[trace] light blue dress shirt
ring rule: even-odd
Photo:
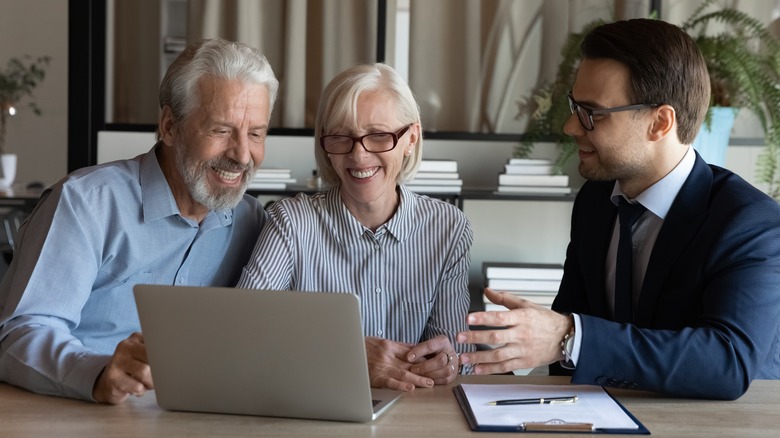
[[[13,261],[0,286],[0,380],[37,392],[91,400],[95,380],[112,355],[118,343],[140,328],[131,287],[138,283],[232,286],[237,281],[267,216],[255,198],[246,195],[236,208],[226,211],[212,211],[199,223],[180,215],[176,202],[161,170],[154,149],[129,161],[118,161],[76,171],[44,192],[33,214],[21,229]]]

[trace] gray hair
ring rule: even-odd
[[[200,102],[198,87],[199,80],[207,76],[228,80],[236,80],[246,83],[261,84],[267,86],[272,109],[277,95],[279,84],[267,59],[256,49],[239,42],[231,42],[219,38],[202,40],[189,45],[174,61],[168,69],[162,81],[159,92],[159,102],[161,110],[166,105],[170,107],[175,125],[180,125]],[[160,133],[158,129],[158,140],[160,140]]]
[[[354,66],[338,74],[324,89],[320,100],[315,123],[315,158],[320,175],[325,183],[331,185],[340,185],[340,180],[326,153],[319,145],[320,137],[333,133],[333,130],[346,126],[357,126],[357,104],[359,96],[365,91],[385,91],[394,97],[394,102],[388,102],[388,105],[394,105],[398,119],[406,125],[414,123],[420,124],[420,135],[411,155],[404,156],[398,182],[403,183],[413,178],[421,161],[423,143],[419,107],[409,86],[393,68],[383,63],[377,63],[372,65],[364,64]]]

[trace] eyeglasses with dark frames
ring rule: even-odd
[[[389,151],[395,148],[399,140],[410,128],[414,124],[410,124],[402,128],[398,131],[394,133],[390,132],[377,132],[368,134],[358,137],[337,134],[335,135],[325,135],[320,137],[320,146],[326,153],[333,154],[348,154],[352,152],[355,143],[360,143],[366,151],[373,153],[380,153]]]
[[[637,104],[622,106],[607,108],[592,108],[581,104],[574,100],[572,92],[570,90],[567,96],[571,113],[576,113],[580,122],[584,129],[591,131],[595,128],[593,117],[595,115],[601,115],[616,112],[639,110],[641,109],[658,107],[663,104]]]

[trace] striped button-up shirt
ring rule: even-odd
[[[394,216],[374,232],[362,225],[348,210],[341,200],[338,187],[310,196],[303,194],[276,202],[268,208],[269,219],[259,238],[250,260],[242,273],[238,287],[277,290],[320,291],[356,293],[361,299],[364,334],[406,343],[417,343],[442,334],[448,337],[458,353],[473,350],[473,346],[455,344],[456,333],[467,329],[466,318],[469,306],[468,273],[473,235],[469,222],[462,212],[451,204],[414,193],[400,185],[400,203]]]

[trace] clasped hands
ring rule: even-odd
[[[445,384],[453,382],[459,370],[459,362],[457,354],[446,336],[440,335],[419,344],[403,343],[375,337],[365,337],[370,382],[373,387],[387,388],[404,391],[411,391],[418,387],[430,388],[437,384]]]

